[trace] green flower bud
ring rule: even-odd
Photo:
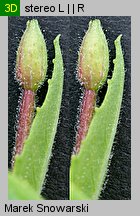
[[[18,49],[17,53],[16,72],[16,76],[19,81],[24,89],[29,90],[36,91],[45,79],[47,68],[47,53],[45,41],[42,33],[39,27],[38,22],[37,20],[32,20],[27,22],[27,26],[25,31],[21,39]]]
[[[88,30],[84,37],[80,50],[79,55],[78,75],[80,80],[86,89],[97,91],[104,83],[107,77],[109,66],[109,55],[108,44],[105,35],[103,31],[99,20],[93,20],[95,21],[90,21]]]

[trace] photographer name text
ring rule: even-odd
[[[14,213],[32,212],[43,212],[52,213],[56,212],[63,213],[77,213],[75,212],[84,213],[88,213],[89,209],[88,208],[88,204],[72,205],[48,205],[38,204],[35,206],[30,204],[26,205],[17,205],[9,204],[5,204],[4,211],[7,212],[12,213],[16,212]]]

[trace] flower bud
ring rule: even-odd
[[[79,55],[78,75],[80,80],[86,89],[96,91],[103,85],[107,77],[109,65],[109,57],[108,44],[105,35],[103,31],[99,20],[92,20],[94,21],[90,21],[88,30],[84,37],[80,50]]]
[[[44,80],[46,75],[47,65],[47,53],[45,41],[42,33],[39,27],[38,22],[37,20],[32,20],[27,22],[27,26],[25,31],[21,39],[18,49],[17,53],[16,72],[16,76],[17,78],[20,82],[23,88],[27,90],[31,90],[35,92],[37,90]]]

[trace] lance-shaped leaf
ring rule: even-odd
[[[70,173],[70,200],[94,200],[98,199],[101,191],[107,170],[108,163],[115,134],[118,122],[121,105],[123,92],[124,80],[124,61],[120,42],[121,36],[120,36],[115,40],[116,53],[116,57],[114,61],[114,70],[112,79],[108,81],[108,87],[106,95],[104,100],[100,108],[95,108],[95,113],[89,128],[88,133],[85,139],[82,143],[79,154],[72,156],[71,166]]]

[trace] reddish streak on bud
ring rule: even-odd
[[[24,90],[22,101],[22,102],[19,113],[19,121],[17,130],[16,141],[16,154],[20,154],[22,151],[24,144],[24,142],[29,134],[30,129],[32,122],[34,114],[34,109],[35,93],[33,91],[29,90]]]
[[[79,122],[78,130],[76,140],[76,144],[74,150],[77,154],[79,152],[81,143],[84,138],[86,137],[88,130],[90,124],[92,119],[95,108],[96,95],[94,91],[85,89],[82,104],[80,115]]]

